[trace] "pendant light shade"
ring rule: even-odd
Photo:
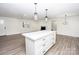
[[[38,20],[38,17],[36,11],[34,14],[34,20]]]
[[[49,20],[48,19],[47,13],[48,9],[45,9],[46,12],[45,21]]]
[[[35,7],[34,18],[34,20],[38,20],[38,16],[37,9],[36,10],[37,3],[34,3]]]
[[[45,15],[45,21],[49,20],[48,19],[47,15],[46,17]]]

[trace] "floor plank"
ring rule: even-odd
[[[48,50],[48,52],[44,55],[79,55],[79,38],[67,36],[61,35],[57,35],[57,37],[56,44]],[[20,34],[16,35],[2,36],[0,38],[0,55],[25,55],[25,38],[21,35]]]

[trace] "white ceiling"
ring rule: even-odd
[[[68,16],[75,15],[79,15],[79,4],[77,3],[38,3],[37,8],[38,15],[39,19],[44,19],[45,15],[45,9],[48,8],[48,17],[51,19],[55,17],[60,17],[65,15],[66,13]],[[0,3],[0,16],[11,17],[15,17],[20,18],[24,17],[22,18],[33,19],[34,7],[34,3]]]

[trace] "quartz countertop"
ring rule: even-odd
[[[32,40],[36,40],[40,38],[53,33],[54,32],[56,31],[52,31],[42,30],[44,31],[39,31],[27,33],[23,33],[22,35],[26,37],[27,37]]]

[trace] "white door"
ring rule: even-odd
[[[6,35],[6,25],[4,23],[0,23],[0,36]]]

